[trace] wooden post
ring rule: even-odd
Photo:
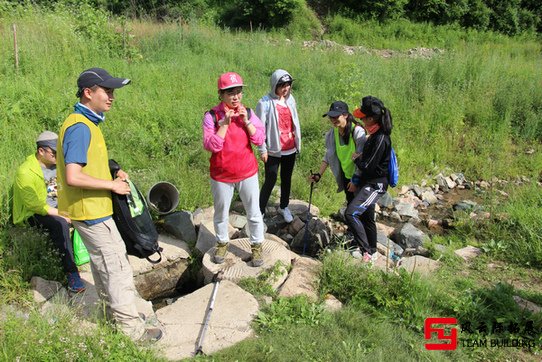
[[[253,31],[252,21],[250,19],[249,23],[250,29],[251,34]]]
[[[18,47],[17,40],[17,36],[16,25],[14,22],[12,25],[14,41],[14,50],[15,68],[18,73],[19,66]]]

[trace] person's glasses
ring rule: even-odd
[[[340,116],[332,117],[333,116],[328,116],[330,121],[333,121],[337,120]]]
[[[227,90],[225,91],[226,95],[230,96],[234,96],[242,93],[244,91],[241,89],[234,89],[232,90]]]
[[[54,157],[56,158],[56,151],[50,148],[45,149]]]

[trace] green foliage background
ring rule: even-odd
[[[27,284],[32,274],[64,282],[64,276],[43,234],[10,227],[10,190],[16,168],[33,149],[36,136],[45,129],[57,131],[75,102],[76,78],[82,70],[96,65],[133,80],[131,85],[117,91],[115,104],[103,126],[111,157],[120,162],[144,192],[155,182],[165,180],[174,183],[180,190],[180,208],[190,210],[212,204],[208,176],[208,154],[202,148],[201,116],[217,102],[216,79],[224,70],[241,72],[247,84],[244,101],[251,108],[268,89],[269,75],[277,68],[285,68],[295,77],[294,90],[302,121],[303,149],[294,173],[293,197],[308,199],[309,186],[306,177],[310,169],[316,170],[324,153],[323,135],[330,125],[322,116],[333,100],[342,99],[354,108],[363,95],[371,94],[383,99],[394,115],[393,141],[401,164],[401,183],[419,182],[443,171],[461,171],[470,179],[514,179],[521,174],[536,180],[542,168],[542,86],[540,42],[532,33],[513,37],[477,30],[464,30],[457,24],[436,27],[428,22],[416,24],[401,18],[387,24],[373,14],[362,22],[339,12],[317,19],[320,8],[300,5],[283,30],[241,32],[212,26],[221,13],[204,0],[171,3],[148,2],[164,22],[128,20],[131,15],[146,13],[141,1],[131,11],[120,1],[48,3],[46,8],[0,0],[0,196],[0,305],[15,304],[27,306],[31,312],[25,316],[8,313],[0,322],[0,342],[4,356],[11,361],[24,354],[28,360],[55,358],[62,360],[112,359],[158,360],[150,351],[140,349],[105,325],[85,335],[72,330],[74,314],[67,312],[41,316],[33,311]],[[453,233],[433,239],[454,248],[472,243],[482,246],[489,256],[468,269],[476,277],[463,275],[466,266],[447,254],[442,259],[445,265],[432,281],[423,281],[410,274],[387,275],[354,265],[338,251],[324,257],[320,293],[333,293],[348,307],[332,316],[319,305],[303,299],[278,300],[262,311],[256,323],[261,337],[247,341],[209,358],[219,360],[287,359],[294,355],[310,360],[351,359],[449,360],[524,358],[521,351],[473,351],[463,349],[454,354],[429,354],[423,349],[422,320],[429,315],[456,315],[462,321],[496,324],[533,320],[538,330],[542,322],[516,307],[512,298],[519,291],[507,284],[496,284],[503,278],[532,276],[539,281],[542,262],[542,206],[540,189],[536,182],[521,189],[510,186],[511,197],[501,204],[487,194],[492,213],[506,212],[504,220],[477,224],[465,219]],[[335,211],[345,200],[327,174],[314,191],[313,201],[325,215]],[[301,40],[321,38],[364,48],[350,56],[340,47],[304,47]],[[439,48],[431,58],[408,56],[408,48]],[[494,258],[514,263],[495,274],[484,265],[495,262]],[[518,293],[540,303],[542,299],[536,285]],[[19,52],[19,69],[14,67],[13,23],[16,27]],[[479,1],[474,1],[489,24],[491,17]],[[392,49],[396,56],[381,57],[381,49]],[[116,18],[99,5],[124,15]],[[456,12],[463,8],[458,0]]]

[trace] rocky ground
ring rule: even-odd
[[[159,224],[163,260],[156,265],[130,255],[138,297],[138,308],[146,317],[147,323],[162,326],[166,335],[157,345],[159,351],[168,359],[178,359],[194,355],[213,291],[216,288],[213,310],[201,349],[207,354],[236,343],[253,335],[251,323],[263,302],[236,285],[244,277],[264,278],[279,296],[288,297],[303,294],[316,301],[319,267],[318,254],[330,249],[343,248],[346,254],[349,240],[343,218],[344,208],[331,217],[320,217],[318,208],[313,204],[307,228],[307,202],[292,199],[290,207],[295,219],[287,225],[274,206],[268,208],[266,214],[266,239],[263,245],[264,265],[256,268],[251,266],[247,222],[239,203],[233,205],[230,220],[230,233],[231,241],[225,263],[218,266],[211,261],[215,245],[212,208],[175,212],[163,217]],[[482,196],[490,189],[504,199],[508,195],[499,189],[507,183],[501,180],[468,182],[462,174],[437,175],[433,184],[408,185],[398,188],[396,197],[386,194],[379,202],[377,209],[378,243],[379,257],[372,266],[393,273],[397,267],[427,275],[439,267],[439,260],[426,247],[434,234],[441,234],[454,227],[455,213],[460,212],[476,221],[495,217],[478,204]],[[95,291],[91,273],[83,265],[82,276],[88,287],[86,292],[75,296],[70,295],[59,283],[33,278],[32,283],[36,302],[41,303],[43,311],[49,310],[53,304],[69,301],[89,327],[102,308]],[[466,260],[474,258],[482,252],[478,249],[470,246],[454,252]],[[326,296],[325,303],[330,310],[340,308],[340,302],[332,296]],[[517,300],[527,308],[537,308],[523,300]],[[514,183],[520,184],[530,180],[520,177]],[[433,245],[436,250],[446,249],[445,245]]]

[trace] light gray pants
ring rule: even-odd
[[[125,245],[112,218],[94,225],[88,225],[80,221],[73,221],[73,225],[80,235],[89,253],[91,270],[99,297],[105,301],[110,313],[120,329],[134,340],[140,338],[144,332],[144,323],[139,317],[134,298],[136,291],[133,279],[133,273],[127,257]]]
[[[255,244],[262,243],[264,238],[264,232],[263,219],[259,207],[259,191],[258,174],[236,183],[228,183],[216,181],[211,178],[211,186],[214,202],[214,226],[217,240],[222,243],[229,242],[228,226],[229,224],[229,211],[235,188],[237,189],[247,215],[247,219],[250,235],[250,243]]]

